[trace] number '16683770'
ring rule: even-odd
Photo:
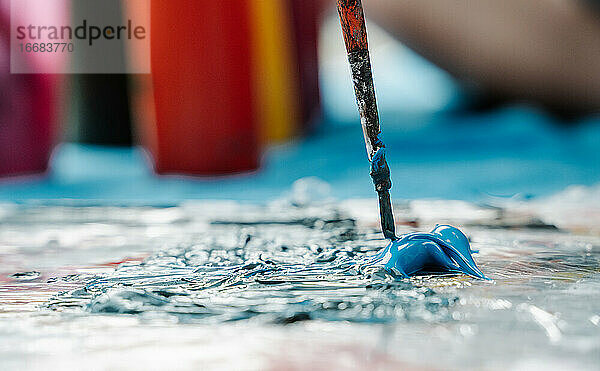
[[[20,51],[23,53],[63,53],[67,52],[72,53],[74,50],[74,43],[20,43]]]

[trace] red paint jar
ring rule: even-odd
[[[159,173],[172,173],[196,175],[219,175],[250,171],[258,168],[260,155],[258,127],[253,110],[250,28],[246,1],[232,0],[209,1],[187,0],[153,0],[151,11],[151,46],[152,80],[155,115],[154,120],[143,120],[142,136],[154,159],[155,170]]]

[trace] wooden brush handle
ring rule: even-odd
[[[389,167],[385,155],[385,146],[382,140],[378,112],[368,45],[365,19],[361,0],[338,0],[338,10],[352,74],[356,99],[361,120],[368,158],[371,163],[371,175],[379,200],[382,231],[385,237],[392,240],[396,240],[394,219],[389,191],[392,186]]]

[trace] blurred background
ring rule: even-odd
[[[136,204],[174,204],[189,198],[264,201],[280,196],[299,178],[317,177],[329,183],[338,198],[373,197],[373,190],[349,70],[334,1],[278,0],[226,0],[214,2],[151,0],[151,74],[10,74],[10,0],[0,0],[0,201],[72,199],[88,202]],[[600,181],[600,69],[600,14],[593,1],[512,0],[506,1],[364,1],[382,126],[394,183],[393,199],[435,198],[477,200],[492,197],[530,198],[554,193],[572,184],[592,185]],[[68,19],[83,11],[76,1],[46,13],[55,20]],[[134,6],[116,6],[108,11],[118,21],[139,10]],[[117,63],[135,63],[135,50],[124,50]]]

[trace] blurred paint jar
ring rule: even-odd
[[[113,146],[132,146],[132,132],[130,102],[128,93],[128,75],[124,73],[79,73],[71,75],[72,96],[71,96],[69,125],[71,129],[71,140],[82,143]],[[135,3],[135,0],[117,1],[112,0],[96,1],[84,1],[76,0],[71,3],[72,20],[74,24],[80,24],[80,20],[86,19],[86,15],[94,14],[108,25],[128,24],[126,19],[124,23],[125,3]],[[125,67],[126,63],[125,48],[112,48],[102,59],[110,59],[110,68],[119,71],[127,71]],[[84,65],[95,58],[99,59],[96,49],[83,49],[74,54],[71,61],[73,65]],[[88,20],[89,23],[95,22]]]
[[[50,156],[52,151],[57,127],[56,122],[59,105],[58,101],[62,87],[62,78],[58,75],[36,74],[10,74],[10,31],[9,0],[0,0],[0,177],[30,175],[43,173],[47,170]],[[25,54],[16,62],[32,64],[38,63],[34,54]],[[65,16],[55,9],[48,13],[48,17],[59,16]]]
[[[154,144],[150,146],[157,173],[173,173],[197,175],[217,175],[255,170],[259,164],[259,140],[252,102],[252,96],[249,27],[246,2],[237,0],[206,1],[188,0],[153,0],[151,12],[151,55],[156,121]]]
[[[133,79],[133,100],[137,131],[144,145],[152,155],[156,172],[195,175],[220,175],[251,171],[259,167],[262,148],[269,143],[288,140],[304,133],[320,108],[316,54],[317,46],[317,11],[304,23],[295,16],[309,17],[293,11],[298,7],[297,0],[225,0],[210,2],[187,0],[173,1],[153,0],[151,12],[151,50],[152,76],[138,76]],[[312,33],[306,31],[313,25]],[[307,9],[317,9],[311,5]]]

